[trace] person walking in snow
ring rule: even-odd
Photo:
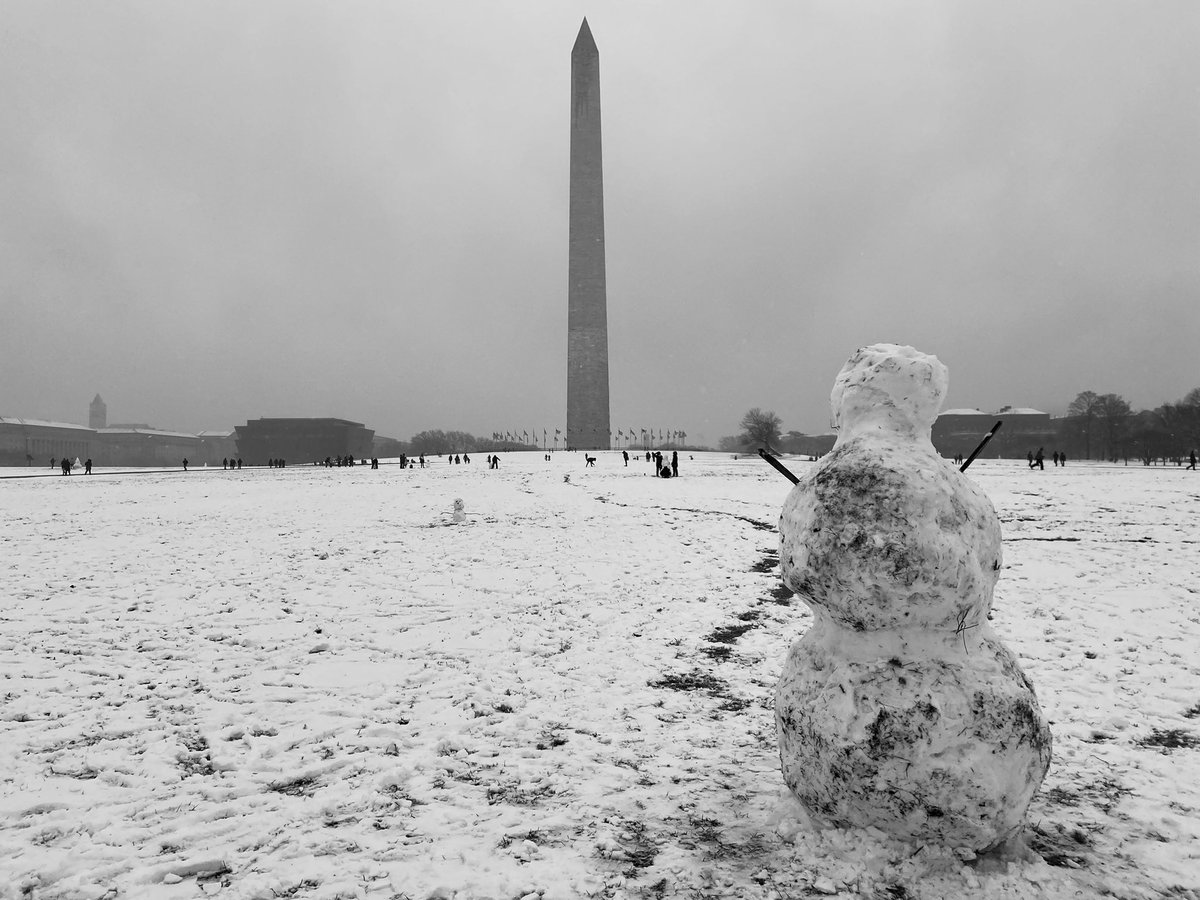
[[[1189,465],[1185,468],[1192,470],[1196,470],[1197,454],[1195,449],[1191,449],[1189,456]]]
[[[678,477],[678,452],[673,450],[671,458],[671,467],[672,477]]]
[[[1034,459],[1033,466],[1044,471],[1044,453],[1043,448],[1039,447]]]

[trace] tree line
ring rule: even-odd
[[[1158,460],[1179,462],[1200,447],[1200,390],[1198,386],[1177,401],[1163,404],[1153,409],[1134,411],[1128,402],[1118,394],[1083,391],[1070,402],[1066,417],[1050,420],[1049,431],[1038,436],[1058,446],[1046,445],[1045,451],[1058,450],[1073,459],[1097,459],[1115,461],[1138,459],[1148,466]],[[808,435],[792,431],[782,433],[782,419],[772,411],[754,407],[742,417],[739,434],[722,438],[718,449],[728,452],[752,452],[761,447],[772,451],[820,455],[832,446],[832,436]]]
[[[535,444],[506,438],[496,439],[476,436],[464,431],[432,429],[414,434],[407,443],[407,453],[414,456],[423,455],[427,456],[444,454],[527,450],[535,448]]]
[[[1127,460],[1134,457],[1148,465],[1157,460],[1180,460],[1200,446],[1200,387],[1193,389],[1177,402],[1163,404],[1154,409],[1134,411],[1126,400],[1117,394],[1099,394],[1093,391],[1080,392],[1069,405],[1066,419],[1061,420],[1060,431],[1064,439],[1074,445],[1076,454],[1088,459]]]

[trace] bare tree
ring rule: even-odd
[[[756,407],[748,411],[743,417],[740,424],[746,443],[756,447],[762,447],[772,451],[779,441],[782,420],[772,411],[764,411]]]
[[[1155,411],[1160,417],[1170,436],[1171,455],[1181,457],[1190,450],[1200,446],[1200,388],[1195,388],[1187,393],[1182,400],[1172,404],[1164,404]]]
[[[1106,446],[1106,456],[1115,460],[1126,433],[1132,410],[1128,402],[1118,395],[1110,393],[1100,396],[1099,402],[1098,416],[1102,423]]]
[[[1095,420],[1101,413],[1102,404],[1100,395],[1092,391],[1085,391],[1078,394],[1068,407],[1068,415],[1080,419],[1085,440],[1085,457],[1091,459],[1090,453],[1092,430]]]
[[[1165,406],[1153,411],[1145,410],[1135,414],[1131,418],[1130,437],[1143,464],[1148,467],[1155,459],[1167,455],[1170,438],[1169,429],[1166,424],[1168,414]]]

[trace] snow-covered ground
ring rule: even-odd
[[[776,520],[790,484],[758,459],[685,453],[679,479],[653,479],[648,464],[603,452],[595,469],[578,454],[507,454],[498,470],[434,460],[426,470],[292,468],[51,476],[0,481],[0,897],[454,898],[681,897],[1200,897],[1200,750],[1190,746],[1200,731],[1200,472],[1079,464],[1032,473],[1020,462],[976,461],[969,473],[992,497],[1004,525],[1005,559],[992,622],[1033,681],[1054,730],[1054,762],[1030,813],[1032,843],[1047,861],[961,861],[948,851],[891,843],[880,835],[811,829],[781,782],[771,704],[785,653],[811,619],[779,586]],[[468,522],[446,525],[457,497],[465,500]]]

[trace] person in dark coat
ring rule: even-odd
[[[1034,458],[1033,466],[1044,471],[1044,453],[1043,448],[1039,447]]]
[[[85,474],[92,474],[92,459],[88,458],[85,462]]]
[[[678,456],[677,451],[673,451],[671,458],[671,471],[673,477],[678,477]]]
[[[627,450],[623,450],[622,452],[623,454],[624,464],[627,468],[629,460],[629,454]]]

